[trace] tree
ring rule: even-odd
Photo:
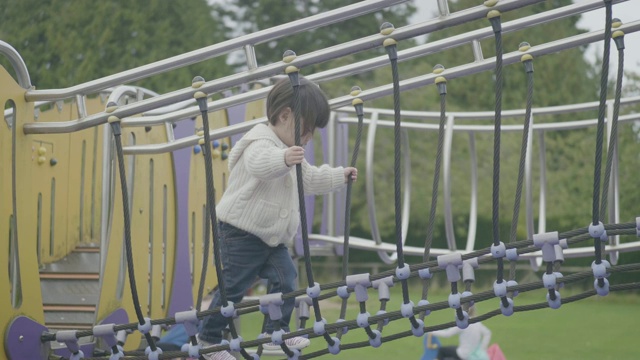
[[[22,56],[29,70],[33,85],[41,89],[67,87],[147,64],[223,41],[225,29],[221,21],[217,21],[213,12],[205,0],[179,2],[173,1],[124,1],[107,0],[96,2],[76,0],[0,0],[0,38],[13,46]],[[201,75],[208,79],[228,74],[229,70],[224,57],[214,59],[134,83],[160,93],[189,86],[194,75]],[[9,69],[7,61],[3,59],[2,65]]]
[[[409,17],[415,12],[415,7],[409,3],[390,7],[382,10],[319,28],[301,32],[259,45],[255,47],[256,56],[259,66],[281,61],[284,51],[292,50],[301,55],[360,38],[379,33],[379,27],[384,22],[390,22],[396,27],[405,26]],[[321,0],[301,1],[235,0],[221,0],[214,3],[215,10],[225,19],[231,30],[227,35],[233,37],[263,30],[358,2],[354,0]],[[385,53],[381,47],[370,51],[362,52],[302,69],[304,75],[351,63]],[[330,96],[339,96],[347,94],[355,81],[365,79],[367,74],[347,79],[337,80],[322,86]],[[234,62],[236,66],[241,67],[245,64],[243,60]],[[414,42],[410,40],[399,46],[411,46]]]

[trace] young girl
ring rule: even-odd
[[[260,124],[251,129],[235,144],[228,157],[230,172],[228,186],[216,208],[218,216],[223,279],[228,301],[239,303],[245,293],[258,277],[269,280],[269,293],[287,293],[295,290],[297,273],[287,247],[291,245],[300,223],[295,164],[301,164],[304,190],[306,194],[323,194],[342,188],[350,177],[355,181],[357,177],[357,169],[349,167],[312,166],[304,159],[304,148],[295,144],[295,123],[293,97],[293,88],[286,77],[276,83],[267,98],[267,109],[268,125]],[[326,96],[317,85],[300,77],[299,96],[301,108],[300,129],[302,146],[311,140],[315,128],[324,128],[328,123],[330,110]],[[222,330],[227,326],[227,320],[220,313],[204,319],[198,340],[205,346],[220,343]],[[291,298],[284,301],[280,326],[285,331],[289,331],[289,323],[295,300]],[[284,341],[289,348],[300,349],[309,345],[309,340],[302,337],[293,337]],[[207,354],[206,360],[235,360],[228,351]],[[217,291],[209,309],[220,307],[220,295]],[[265,326],[268,334],[273,333],[274,325],[270,322]],[[264,348],[280,348],[271,343]]]
[[[433,336],[442,337],[450,337],[454,335],[459,335],[459,346],[441,346],[438,350],[437,360],[462,360],[489,359],[486,351],[491,340],[491,331],[484,325],[480,322],[470,324],[466,329],[454,327],[442,330],[430,332]],[[475,317],[476,313],[475,305],[468,308],[469,319]]]

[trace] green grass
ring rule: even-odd
[[[637,323],[640,313],[640,296],[634,293],[613,293],[605,297],[593,297],[563,305],[557,310],[547,308],[540,310],[516,313],[509,317],[499,315],[483,322],[492,332],[492,343],[498,343],[509,360],[568,359],[638,359],[637,336]],[[339,355],[325,355],[320,358],[347,359],[420,359],[422,352],[422,339],[411,336],[385,343],[379,348],[367,347],[342,351]],[[254,313],[242,316],[241,333],[246,341],[258,336],[263,315]],[[339,317],[339,297],[321,301],[322,316],[331,324]],[[521,305],[546,302],[544,290],[535,290],[518,296],[515,300],[515,305]],[[453,310],[435,311],[424,320],[427,327],[453,321]],[[392,322],[382,330],[382,337],[411,329],[406,318]],[[367,337],[363,329],[350,330],[342,339],[342,344],[367,341]],[[387,306],[387,311],[397,311],[402,300],[401,286],[397,284],[392,290],[391,299]],[[477,303],[478,314],[483,314],[498,308],[499,304],[497,299]],[[373,315],[379,310],[379,304],[376,292],[370,290],[367,311]],[[304,350],[305,354],[327,348],[323,338],[314,338],[310,347]],[[353,294],[349,300],[347,320],[355,319],[359,308]],[[429,302],[446,301],[447,295],[446,290],[438,290],[429,293]],[[416,304],[419,299],[422,290],[416,285],[410,287],[410,297]],[[444,345],[455,345],[458,338],[441,339]],[[562,289],[561,294],[566,297],[572,294],[570,289]],[[311,308],[311,318],[306,324],[311,327],[315,319]]]

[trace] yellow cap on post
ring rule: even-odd
[[[292,65],[290,65],[285,68],[285,73],[288,74],[298,72],[299,70],[296,66]]]
[[[391,34],[395,29],[394,25],[388,22],[385,22],[381,25],[380,30],[380,34],[385,35],[385,36]]]
[[[295,52],[291,50],[286,50],[283,55],[283,62],[288,63],[292,62],[297,56]]]
[[[196,76],[192,81],[192,88],[200,88],[205,82],[204,78],[200,76]]]
[[[352,100],[352,106],[358,105],[359,104],[363,104],[363,102],[360,98],[356,98]]]
[[[114,102],[109,102],[106,107],[105,112],[107,113],[111,113],[117,109],[118,105]]]
[[[387,47],[388,46],[395,45],[398,43],[392,38],[388,38],[383,41],[383,46]]]
[[[533,56],[530,54],[526,54],[521,57],[521,62],[530,61],[528,60],[533,60]]]
[[[204,136],[204,132],[203,130],[199,130],[196,134],[198,136]]]
[[[107,120],[109,124],[110,123],[120,122],[120,118],[119,118],[116,116],[110,115],[112,116],[109,116]]]
[[[612,38],[616,39],[615,38],[622,36],[624,36],[624,32],[620,30],[616,30],[614,33],[613,31]]]
[[[205,141],[204,138],[200,138],[198,141],[199,146],[200,145],[204,145]]]
[[[498,2],[498,0],[488,0],[483,3],[485,7],[491,7],[495,6]]]
[[[433,73],[436,74],[441,74],[445,69],[445,67],[444,66],[440,64],[436,64],[433,69]]]
[[[358,86],[354,86],[351,88],[350,95],[352,96],[356,96],[360,94],[361,92],[361,88]]]
[[[490,19],[495,17],[499,17],[501,15],[500,11],[496,10],[492,10],[487,13],[487,19]]]
[[[47,149],[45,147],[41,146],[38,149],[38,154],[42,156],[46,154],[47,153]]]
[[[207,96],[204,92],[200,91],[198,91],[194,93],[194,98],[197,99],[206,98]]]
[[[435,80],[435,84],[444,83],[442,82],[446,83],[447,82],[446,78],[442,76],[438,76]]]
[[[622,25],[622,21],[618,18],[614,18],[613,20],[612,18],[612,28],[617,28],[621,26]]]

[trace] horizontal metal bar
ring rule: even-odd
[[[400,91],[406,91],[433,84],[436,76],[444,76],[448,79],[456,78],[494,69],[494,58],[490,58],[480,62],[476,62],[449,69],[438,75],[430,74],[400,81]],[[542,56],[601,40],[604,36],[602,30],[578,35],[531,48],[527,53],[533,56]],[[126,154],[156,154],[175,150],[194,145],[198,142],[198,137],[194,135],[177,140],[169,144],[152,144],[123,148]],[[391,95],[393,91],[393,85],[387,85],[363,91],[358,95],[364,101]],[[353,96],[343,96],[329,101],[330,107],[334,109],[342,108],[351,104]],[[517,51],[503,55],[503,64],[507,65],[519,62],[523,52]],[[215,139],[232,135],[246,131],[231,132],[228,128],[211,131],[211,138]],[[618,29],[628,34],[640,30],[640,20],[622,26]],[[254,124],[266,122],[266,117],[253,120]],[[411,124],[411,126],[426,126],[430,124]]]
[[[396,250],[396,244],[383,242],[381,244],[377,244],[372,240],[351,236],[349,240],[350,248],[374,251],[382,251],[391,252]],[[624,252],[628,252],[640,250],[640,241],[634,241],[616,245],[606,245],[604,252],[607,253],[615,251]],[[571,248],[563,250],[563,254],[566,258],[570,258],[592,256],[594,251],[593,247],[586,247],[581,247]],[[341,237],[316,234],[309,234],[309,240],[321,241],[333,244],[342,244],[345,240]],[[408,256],[423,256],[424,248],[413,246],[403,246],[403,253]],[[464,254],[467,252],[461,251],[453,251],[446,249],[431,248],[430,255],[432,257],[454,253],[460,253]],[[527,259],[539,257],[542,255],[540,251],[518,255],[520,259]]]
[[[537,116],[544,115],[553,115],[595,110],[599,108],[599,101],[582,103],[544,107],[532,108],[532,114]],[[446,113],[455,116],[456,120],[493,120],[495,116],[495,111],[478,111],[458,112],[452,111]],[[403,119],[430,120],[438,120],[440,115],[439,112],[431,111],[410,111],[404,110],[400,112]],[[515,109],[513,110],[503,110],[501,114],[501,118],[518,118],[525,115],[525,109]],[[365,114],[377,113],[386,116],[393,116],[395,112],[391,109],[385,109],[365,107],[363,110]],[[625,97],[620,100],[620,105],[630,105],[640,103],[640,96]],[[347,106],[336,111],[356,114],[352,106]],[[450,96],[456,96],[453,92]],[[608,100],[609,103],[614,100]]]
[[[247,71],[233,75],[207,82],[196,90],[211,94],[248,82],[283,74],[285,67],[292,64],[300,68],[349,55],[362,51],[382,46],[382,42],[389,37],[379,34],[370,36],[313,52],[298,56],[289,64],[282,62],[273,63],[251,71]],[[421,24],[402,27],[395,30],[392,34],[394,39],[401,40],[413,37],[484,17],[488,9],[482,5],[473,8],[457,12],[443,20],[439,19],[430,20]],[[180,101],[191,99],[195,90],[190,87],[171,92],[157,97],[118,108],[108,116],[117,116],[121,119]],[[77,131],[105,123],[108,115],[104,113],[99,113],[81,120],[77,120],[60,123],[32,123],[24,125],[24,132],[28,134],[49,133],[63,133]],[[544,1],[545,0],[503,0],[491,9],[506,11]]]
[[[487,37],[493,36],[493,29],[489,26],[485,28],[403,50],[398,52],[399,63],[405,61],[436,53],[440,51],[452,48]],[[599,0],[592,0],[570,5],[538,14],[504,23],[501,32],[505,33],[530,27],[598,8],[603,6],[603,2]],[[380,68],[388,65],[388,56],[385,55],[309,75],[308,79],[315,82],[320,82],[354,75]],[[200,113],[199,107],[195,105],[189,108],[163,116],[150,116],[136,117],[127,124],[128,119],[123,119],[122,126],[149,126],[196,116]],[[227,107],[241,104],[265,98],[270,90],[271,86],[244,93],[220,100],[208,103],[208,110],[211,112],[223,109]],[[434,119],[439,119],[439,113],[434,113]],[[195,104],[195,100],[186,100]]]
[[[597,119],[590,119],[586,120],[569,121],[552,123],[537,123],[532,126],[532,130],[553,131],[579,129],[597,125]],[[454,132],[494,132],[494,125],[466,125],[456,124],[452,127]],[[438,131],[438,124],[431,124],[408,122],[402,122],[401,127],[404,129],[434,131]],[[525,125],[521,124],[515,125],[501,125],[501,132],[522,132]],[[619,116],[618,122],[620,123],[636,121],[640,121],[640,113]],[[394,122],[387,120],[377,120],[377,126],[381,127],[390,128],[394,128]],[[338,122],[348,124],[357,124],[357,119],[351,118],[342,118]],[[370,121],[364,118],[363,125],[369,125]]]
[[[68,98],[80,94],[88,94],[125,83],[142,79],[174,69],[191,65],[225,54],[237,49],[241,49],[245,45],[254,45],[274,40],[298,32],[312,29],[332,24],[398,4],[407,0],[368,0],[277,26],[242,36],[213,45],[152,63],[102,78],[67,88],[46,90],[33,90],[27,92],[26,97],[28,101],[43,100],[54,100]]]

